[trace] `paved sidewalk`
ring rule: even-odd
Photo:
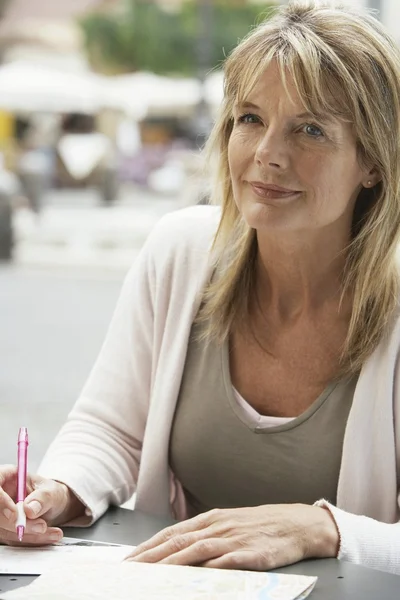
[[[175,199],[153,196],[143,193],[140,197],[136,196],[130,200],[126,195],[114,205],[109,207],[101,206],[95,201],[89,192],[72,192],[67,196],[54,193],[38,216],[25,208],[18,208],[14,214],[14,223],[17,242],[14,255],[16,263],[22,265],[49,266],[73,266],[110,268],[126,270],[132,262],[152,228],[161,216],[180,207]]]

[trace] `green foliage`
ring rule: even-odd
[[[275,4],[271,2],[267,3],[263,6],[251,4],[239,4],[234,7],[232,1],[228,0],[218,0],[214,2],[213,15],[209,36],[211,44],[210,51],[210,62],[209,67],[213,67],[219,64],[231,51],[244,36],[256,25],[266,18],[267,18]],[[183,15],[187,22],[191,21],[193,28],[191,31],[192,39],[195,37],[198,29],[196,22],[196,17],[198,13],[197,2],[193,1],[186,5],[183,11]]]
[[[205,29],[205,42],[200,46],[199,38],[201,29],[199,0],[188,0],[179,13],[166,12],[155,3],[148,0],[127,0],[125,14],[117,16],[100,14],[89,15],[81,21],[86,40],[86,44],[90,59],[96,69],[107,72],[118,72],[140,70],[148,70],[162,74],[176,73],[194,75],[201,65],[210,69],[218,65],[237,43],[242,38],[249,32],[251,28],[269,14],[275,4],[266,2],[263,6],[251,4],[243,4],[233,5],[232,0],[214,0],[210,19]]]

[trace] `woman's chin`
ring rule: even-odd
[[[288,214],[287,211],[279,211],[274,208],[263,204],[264,205],[256,205],[244,207],[241,211],[243,218],[248,225],[250,227],[257,230],[266,229],[277,230],[275,229],[286,230],[291,230],[293,225],[293,221]]]

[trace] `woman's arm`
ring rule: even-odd
[[[39,469],[41,475],[65,483],[89,509],[75,524],[87,525],[101,516],[110,504],[121,504],[135,492],[151,387],[153,323],[153,305],[152,290],[153,268],[150,240],[145,246],[126,278],[101,351],[78,400],[70,413],[66,422],[49,448]]]
[[[128,559],[143,562],[160,562],[170,564],[200,565],[217,568],[232,568],[256,570],[270,570],[310,558],[327,558],[337,556],[339,551],[339,558],[369,567],[400,574],[400,526],[396,524],[387,524],[347,513],[333,507],[321,500],[318,506],[298,504],[269,505],[246,508],[226,509],[215,509],[167,528],[136,548]],[[340,534],[342,545],[339,549]]]

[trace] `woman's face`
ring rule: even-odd
[[[316,117],[306,113],[303,105],[289,77],[287,79],[288,96],[276,66],[271,64],[243,106],[234,106],[234,123],[228,146],[228,157],[234,197],[240,212],[250,227],[259,230],[266,228],[296,232],[307,231],[334,225],[349,234],[355,201],[362,186],[376,183],[373,176],[360,166],[357,160],[356,141],[351,125],[323,115]]]

